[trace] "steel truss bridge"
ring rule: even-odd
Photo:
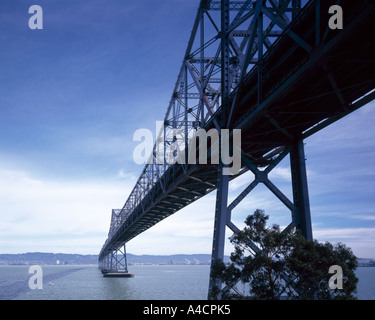
[[[201,0],[183,61],[164,120],[164,130],[155,144],[154,151],[122,209],[113,210],[109,234],[100,252],[99,265],[101,269],[116,270],[123,265],[121,257],[127,242],[169,216],[216,189],[216,204],[212,254],[212,261],[223,258],[226,227],[236,233],[239,229],[231,220],[232,210],[261,182],[291,211],[291,222],[287,228],[297,227],[306,238],[313,239],[311,221],[303,140],[375,99],[375,38],[372,33],[375,28],[375,1],[329,0],[304,1],[298,0],[275,0],[219,1]],[[236,175],[224,175],[225,163],[212,164],[209,157],[208,164],[186,164],[160,162],[160,150],[165,150],[178,140],[172,129],[178,129],[185,134],[185,140],[181,142],[180,155],[187,157],[189,133],[197,129],[230,129],[241,129],[241,171]],[[290,200],[270,181],[269,174],[286,156],[290,158],[293,196]],[[228,182],[249,170],[256,176],[232,202],[228,203]],[[335,17],[328,11],[332,5],[339,5],[343,11],[343,29],[331,29],[328,22]],[[260,251],[256,244],[251,244],[254,252]],[[169,155],[164,151],[164,161]],[[211,278],[210,287],[215,283]]]

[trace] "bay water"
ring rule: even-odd
[[[135,278],[104,278],[99,269],[95,266],[58,265],[54,266],[42,266],[43,276],[43,289],[30,290],[29,279],[34,275],[29,273],[29,266],[0,266],[0,300],[123,300],[206,300],[209,278],[209,265],[141,265],[129,266],[129,272],[134,273]],[[359,282],[357,289],[357,297],[361,300],[375,300],[375,268],[360,267],[356,272]]]

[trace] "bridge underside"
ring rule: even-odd
[[[245,197],[258,182],[265,183],[292,212],[292,225],[297,226],[302,217],[293,216],[295,209],[300,206],[301,199],[308,201],[307,189],[302,189],[306,179],[299,180],[295,186],[300,194],[294,194],[294,198],[291,202],[275,188],[266,176],[284,157],[290,153],[292,162],[297,161],[302,173],[304,164],[302,141],[313,134],[361,107],[374,99],[375,95],[372,91],[375,87],[375,38],[371,33],[375,28],[375,15],[371,7],[375,7],[375,1],[361,2],[363,1],[341,1],[345,14],[344,30],[330,30],[328,26],[330,1],[311,1],[294,19],[253,68],[244,74],[241,82],[228,96],[227,108],[219,107],[205,124],[204,129],[208,130],[224,123],[221,128],[241,129],[242,141],[242,173],[250,169],[256,176],[254,185],[249,184],[242,194]],[[214,190],[222,183],[219,165],[185,165],[175,164],[168,168],[106,242],[101,251],[99,260],[103,260],[107,256],[130,240],[162,220]],[[236,227],[226,218],[225,224],[236,232]],[[224,209],[230,211],[236,204],[232,203]],[[234,175],[227,178],[234,179]]]
[[[363,105],[353,103],[375,88],[375,59],[374,55],[375,45],[375,38],[371,33],[375,26],[374,11],[354,1],[344,1],[345,15],[345,26],[344,30],[328,31],[326,37],[323,33],[319,39],[316,34],[316,15],[314,5],[310,6],[299,19],[295,20],[290,29],[297,33],[306,35],[302,39],[313,48],[308,52],[287,35],[280,38],[277,44],[264,58],[263,67],[262,102],[258,102],[258,77],[255,69],[244,78],[233,116],[234,120],[233,128],[242,128],[242,135],[246,137],[242,147],[244,151],[256,159],[262,158],[265,153],[273,148],[287,144],[291,141],[303,139],[311,135],[325,126],[355,110]],[[326,22],[329,18],[323,16],[319,19]],[[323,23],[322,30],[326,31],[327,27]],[[362,7],[363,11],[357,11]]]

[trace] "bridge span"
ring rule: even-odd
[[[375,1],[329,0],[275,0],[219,1],[201,0],[190,38],[164,120],[163,131],[154,147],[154,151],[122,209],[113,210],[109,235],[100,252],[99,264],[102,269],[112,270],[117,268],[117,254],[127,242],[169,216],[216,189],[215,223],[213,241],[212,260],[223,258],[226,226],[234,232],[239,230],[231,220],[231,212],[259,183],[263,183],[291,211],[291,222],[289,226],[299,228],[305,237],[313,239],[311,223],[303,140],[365,105],[375,98],[375,37],[371,34],[375,28]],[[172,155],[167,153],[168,148],[178,141],[180,156],[187,158],[190,132],[197,130],[241,129],[241,171],[235,175],[224,175],[223,170],[227,167],[223,162],[212,163],[209,155],[208,164],[176,163],[160,162],[160,149],[164,152],[162,156],[165,160]],[[293,196],[290,200],[269,180],[269,174],[286,156],[290,156]],[[228,182],[249,170],[254,173],[255,179],[248,184],[233,202],[228,203]],[[331,6],[338,4],[343,11],[343,28],[332,28],[329,22],[333,15],[329,10]],[[185,141],[179,140],[173,128],[185,133]],[[254,245],[255,252],[259,249]]]

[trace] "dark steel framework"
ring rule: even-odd
[[[263,183],[291,212],[291,224],[286,228],[297,227],[306,238],[313,239],[311,221],[303,140],[375,99],[375,76],[375,42],[371,32],[375,25],[375,1],[326,0],[322,1],[278,0],[217,1],[201,0],[189,42],[164,121],[164,126],[154,147],[154,152],[122,209],[113,211],[110,231],[99,257],[101,267],[113,266],[109,261],[124,244],[136,236],[177,211],[216,189],[217,191],[212,256],[212,260],[223,259],[226,228],[238,233],[238,229],[231,220],[232,211],[259,183]],[[224,164],[189,164],[187,150],[191,133],[200,128],[207,130],[214,129],[242,129],[242,169],[237,176],[223,175]],[[269,180],[269,174],[288,154],[290,159],[293,199],[289,199]],[[248,184],[235,200],[228,204],[229,181],[250,170],[256,178]],[[331,16],[328,12],[331,5],[342,5],[345,15],[345,26],[343,30],[331,30],[327,24]],[[166,161],[173,156],[166,151],[170,145],[177,145],[176,149],[185,160],[184,165]],[[179,139],[175,129],[184,133],[183,139]],[[210,287],[220,284],[210,280]],[[254,253],[260,250],[253,243]]]

